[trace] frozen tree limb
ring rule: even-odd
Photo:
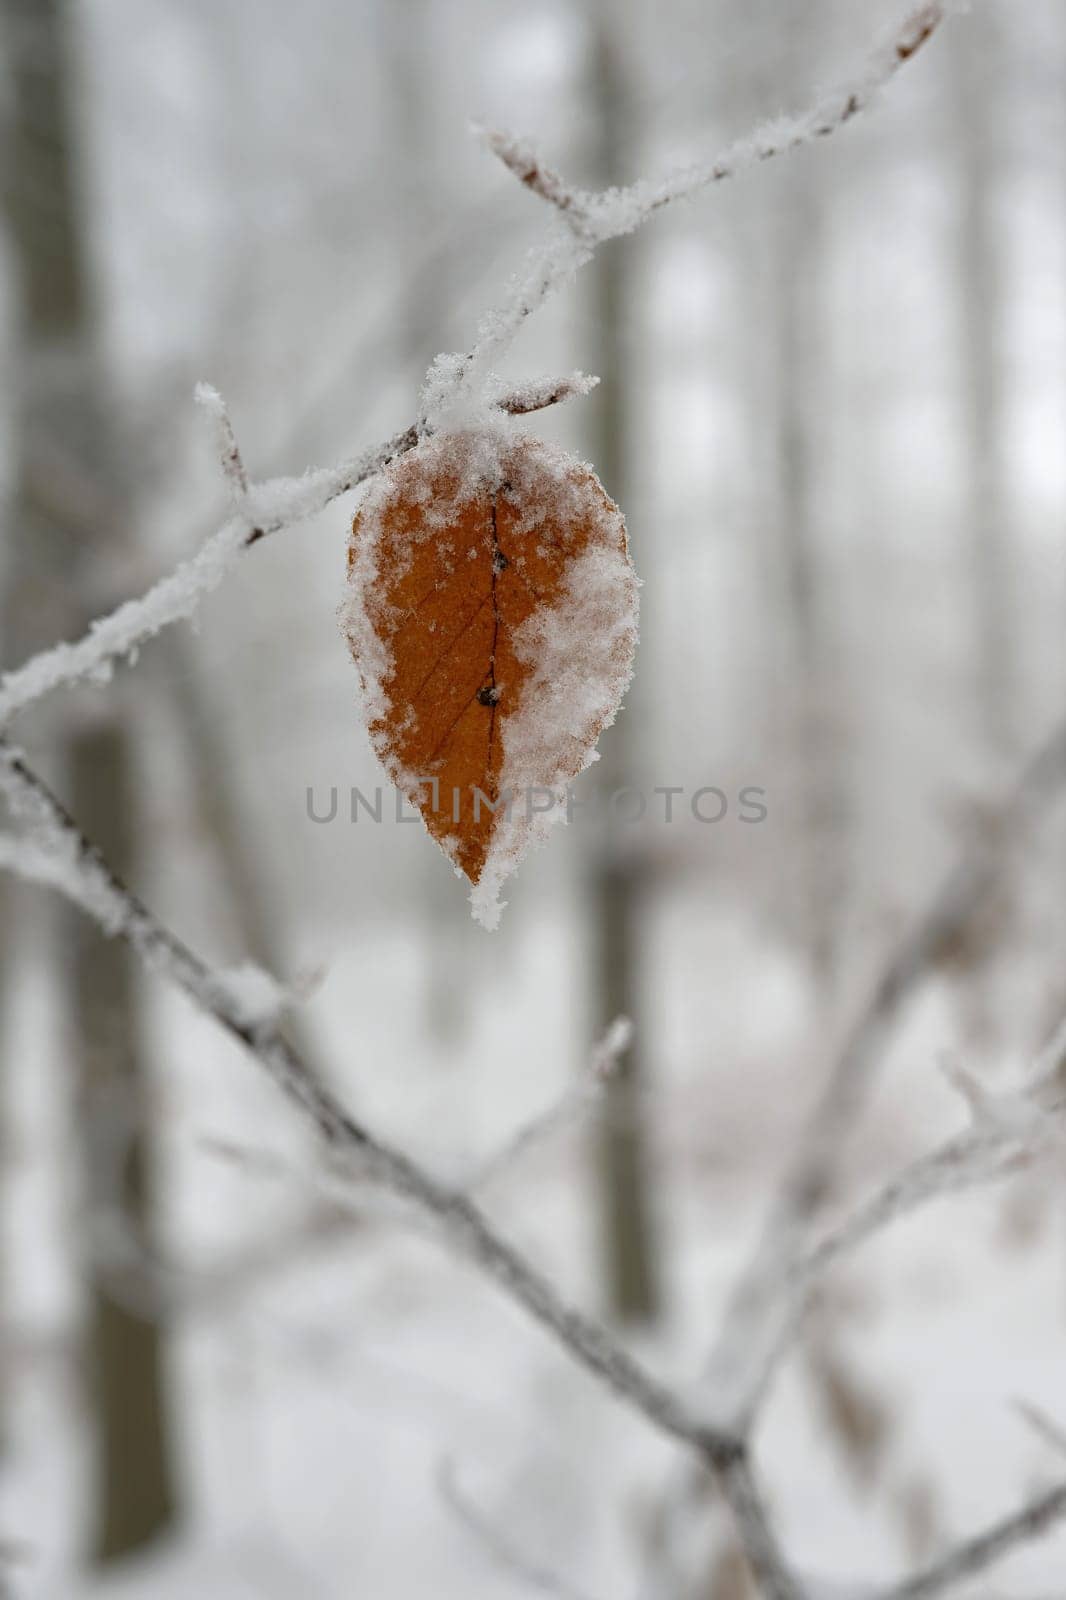
[[[670,1392],[646,1374],[599,1326],[563,1304],[548,1284],[495,1234],[472,1200],[429,1175],[414,1161],[375,1136],[352,1118],[298,1058],[272,1023],[248,1022],[222,979],[150,913],[146,906],[117,878],[50,789],[17,752],[0,741],[0,791],[47,836],[47,851],[64,861],[64,871],[53,874],[50,883],[93,915],[107,932],[129,941],[150,969],[165,976],[257,1058],[284,1093],[308,1115],[329,1147],[352,1160],[354,1168],[437,1221],[481,1265],[590,1368],[620,1393],[627,1394],[657,1425],[713,1459],[727,1459],[737,1447],[734,1438],[691,1419]]]
[[[747,1463],[745,1445],[736,1435],[707,1422],[674,1391],[647,1372],[601,1325],[562,1300],[554,1288],[493,1227],[479,1207],[466,1194],[443,1183],[405,1153],[379,1137],[350,1115],[313,1073],[270,1021],[249,1022],[224,981],[159,921],[118,878],[47,785],[9,745],[0,740],[0,787],[11,807],[35,829],[42,848],[63,862],[64,869],[48,881],[97,918],[106,932],[126,939],[150,969],[166,977],[253,1055],[285,1095],[302,1109],[330,1151],[429,1221],[465,1256],[549,1333],[585,1369],[667,1435],[688,1447],[719,1478],[726,1501],[734,1508],[746,1550],[768,1600],[803,1600],[778,1548]]]
[[[735,1289],[711,1359],[712,1384],[730,1395],[735,1416],[749,1416],[760,1395],[759,1363],[752,1360],[752,1333],[762,1334],[773,1323],[779,1290],[807,1249],[812,1220],[831,1192],[847,1134],[861,1112],[878,1063],[905,1006],[959,940],[1001,869],[1000,858],[1016,838],[1024,838],[1066,783],[1066,722],[1061,722],[1031,759],[996,814],[968,845],[879,976],[863,1011],[847,1036],[786,1171],[757,1247]]]
[[[200,398],[211,395],[206,405],[221,439],[225,473],[230,489],[240,488],[239,510],[190,558],[137,599],[126,602],[93,623],[79,641],[57,644],[0,678],[0,731],[30,706],[58,688],[87,679],[106,682],[117,660],[134,657],[140,645],[172,624],[192,616],[202,601],[219,586],[249,546],[313,517],[416,445],[431,424],[415,423],[388,440],[335,467],[311,470],[299,478],[278,478],[244,486],[244,467],[221,396],[201,385]],[[494,393],[492,404],[510,415],[526,415],[589,392],[595,381],[578,372],[567,377],[534,381],[503,393]]]
[[[805,113],[772,122],[733,143],[717,156],[681,169],[658,181],[639,180],[626,187],[587,192],[569,183],[543,162],[530,143],[503,131],[477,129],[487,146],[523,184],[553,208],[558,224],[530,254],[504,301],[481,320],[473,347],[466,356],[438,358],[426,380],[426,414],[439,419],[477,393],[494,361],[508,347],[526,320],[588,264],[601,244],[635,231],[662,209],[751,168],[837,132],[867,108],[878,94],[933,35],[950,11],[957,9],[956,0],[928,0],[915,8],[876,47],[843,86],[819,98]]]
[[[983,1533],[959,1544],[920,1573],[900,1584],[881,1591],[876,1600],[933,1600],[965,1580],[981,1575],[996,1563],[1019,1548],[1044,1536],[1066,1517],[1066,1484],[1060,1484],[1034,1500],[1018,1512],[993,1525]]]
[[[531,143],[504,131],[475,128],[489,150],[528,188],[570,220],[578,231],[588,232],[596,244],[635,230],[658,210],[759,165],[831,135],[868,108],[877,95],[932,36],[951,11],[959,8],[950,0],[930,0],[916,7],[877,44],[864,63],[840,86],[822,96],[802,114],[779,117],[733,143],[713,157],[685,166],[657,181],[641,179],[625,187],[589,192],[570,184],[542,161]]]
[[[781,1261],[775,1293],[764,1300],[762,1319],[748,1326],[743,1368],[738,1354],[730,1367],[746,1404],[744,1418],[750,1420],[766,1392],[771,1377],[801,1319],[809,1293],[826,1272],[881,1231],[933,1201],[1005,1178],[1042,1156],[1061,1150],[1066,1136],[1066,1089],[1061,1076],[1063,1040],[1060,1028],[1042,1053],[1030,1082],[1018,1092],[994,1095],[982,1088],[970,1102],[973,1118],[970,1128],[907,1165],[797,1258]]]
[[[236,504],[240,505],[248,493],[250,485],[248,476],[237,441],[227,406],[222,396],[214,386],[201,382],[195,389],[195,399],[211,422],[217,435],[218,449],[221,468],[224,476],[230,484]]]
[[[132,655],[142,643],[174,622],[191,616],[202,600],[218,586],[244,550],[261,539],[314,516],[411,448],[441,420],[476,371],[489,405],[515,415],[527,414],[589,390],[583,375],[529,385],[500,397],[487,368],[490,356],[504,348],[527,316],[589,259],[600,243],[641,226],[656,210],[751,165],[830,133],[854,116],[932,34],[949,8],[949,0],[932,0],[911,13],[904,25],[876,50],[849,88],[825,99],[803,116],[740,141],[708,166],[698,166],[655,184],[640,183],[580,199],[516,141],[504,135],[487,135],[500,157],[558,211],[580,215],[580,227],[569,228],[565,239],[553,234],[531,257],[525,278],[519,281],[506,305],[484,318],[474,349],[465,357],[440,359],[427,380],[424,414],[419,421],[387,441],[338,466],[309,472],[300,478],[250,484],[224,402],[210,386],[200,386],[198,397],[215,424],[224,475],[239,504],[237,512],[197,553],[138,600],[127,602],[94,623],[80,641],[56,644],[0,680],[0,730],[32,703],[59,687],[91,677],[107,678],[115,661]]]
[[[520,1127],[474,1174],[467,1186],[470,1191],[479,1192],[510,1171],[531,1149],[548,1141],[597,1103],[614,1077],[632,1037],[632,1023],[627,1017],[618,1017],[608,1027],[594,1048],[586,1073],[545,1111]]]
[[[305,1217],[291,1226],[280,1240],[275,1235],[240,1249],[225,1266],[203,1273],[162,1257],[156,1247],[132,1230],[116,1193],[128,1145],[135,1132],[128,1106],[110,1106],[106,1122],[111,1145],[100,1154],[106,1200],[94,1222],[98,1262],[107,1272],[113,1293],[140,1316],[160,1318],[213,1309],[291,1266],[305,1248],[342,1243],[372,1223],[412,1222],[381,1190],[370,1192],[360,1172],[339,1156],[318,1157],[311,1168],[279,1150],[205,1132],[195,1140],[199,1150],[257,1182],[277,1182],[308,1191],[309,1203]],[[544,1113],[525,1125],[462,1186],[468,1196],[508,1174],[532,1146],[546,1142],[599,1098],[610,1081],[631,1034],[628,1019],[617,1018],[593,1050],[587,1074]],[[0,868],[6,867],[33,882],[59,889],[73,899],[79,892],[67,868],[59,869],[49,852],[0,834]],[[249,1020],[255,1015],[252,1004],[260,994],[265,1004],[258,1014],[278,1018],[288,995],[267,974],[248,968],[218,975]],[[79,900],[92,915],[92,897]]]
[[[573,218],[579,227],[593,196],[566,182],[542,161],[532,143],[507,132],[475,125],[472,130],[515,176],[525,186],[555,208]]]
[[[553,234],[531,257],[525,278],[519,281],[505,306],[484,317],[474,349],[465,357],[440,359],[427,380],[425,413],[419,421],[391,439],[334,468],[314,470],[301,477],[250,484],[222,397],[205,385],[197,392],[217,431],[224,475],[239,501],[239,511],[192,558],[142,596],[95,622],[80,641],[55,645],[0,680],[0,730],[28,706],[60,686],[94,676],[108,676],[114,661],[132,654],[140,644],[174,622],[191,615],[205,595],[217,587],[245,548],[316,514],[415,445],[448,409],[476,370],[483,387],[491,384],[487,358],[505,347],[525,318],[592,256],[597,245],[638,227],[660,208],[739,171],[833,132],[858,113],[935,31],[950,7],[950,0],[931,0],[910,13],[902,27],[877,48],[854,81],[807,112],[738,142],[710,164],[687,169],[654,185],[645,182],[581,198],[537,162],[530,152],[506,135],[487,135],[500,157],[559,212],[580,214],[580,227],[569,230],[569,241]],[[490,405],[516,415],[526,414],[587,391],[588,382],[578,375],[503,395],[485,393]]]
[[[469,1196],[440,1182],[406,1154],[377,1137],[347,1113],[278,1032],[273,1012],[251,1016],[224,973],[214,973],[124,886],[51,791],[10,746],[0,740],[0,786],[14,812],[35,831],[27,846],[20,846],[18,869],[60,890],[93,915],[107,932],[126,938],[149,968],[164,975],[253,1054],[285,1094],[301,1107],[334,1155],[424,1216],[542,1326],[578,1362],[661,1431],[688,1446],[715,1475],[734,1516],[744,1550],[767,1600],[802,1600],[804,1590],[779,1549],[740,1431],[710,1424],[676,1393],[646,1372],[600,1325],[572,1307],[499,1235]],[[882,1600],[924,1600],[979,1572],[1023,1542],[1044,1533],[1066,1509],[1066,1488],[1059,1488],[955,1550],[921,1574],[886,1593]],[[969,1154],[983,1162],[1003,1155],[996,1142],[1033,1138],[1034,1109],[1044,1113],[1061,1108],[1066,1030],[1060,1029],[1041,1056],[1041,1067],[1021,1106],[1015,1097],[985,1097]],[[912,1177],[893,1200],[879,1199],[866,1223],[850,1225],[853,1241],[908,1205],[947,1186],[945,1178],[919,1185]],[[14,865],[14,853],[6,835],[0,865]],[[937,1168],[958,1178],[958,1161]]]

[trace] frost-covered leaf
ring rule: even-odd
[[[349,554],[349,599],[344,615],[346,633],[362,679],[371,738],[390,777],[419,809],[432,836],[472,884],[475,915],[489,927],[499,921],[499,889],[533,839],[560,816],[563,787],[592,761],[600,732],[614,719],[631,674],[636,639],[637,581],[629,558],[623,518],[588,466],[534,438],[486,428],[438,435],[403,456],[382,475],[354,519]]]

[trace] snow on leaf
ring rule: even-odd
[[[499,923],[499,890],[529,846],[563,815],[566,785],[594,759],[598,735],[613,720],[630,679],[637,634],[637,581],[629,558],[624,522],[589,466],[536,439],[489,426],[435,435],[392,465],[373,486],[353,522],[348,561],[349,595],[343,614],[346,635],[361,676],[370,738],[391,779],[421,812],[428,831],[471,883],[474,914],[488,928]]]

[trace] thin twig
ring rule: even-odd
[[[1015,1550],[1044,1536],[1066,1517],[1066,1484],[1061,1484],[1036,1499],[1018,1512],[998,1522],[979,1535],[960,1544],[912,1578],[882,1591],[876,1600],[932,1600],[963,1581],[985,1572],[994,1564]]]
[[[220,463],[223,474],[233,489],[235,499],[239,504],[248,493],[250,482],[236,438],[228,408],[222,396],[214,386],[201,382],[195,389],[195,399],[209,417],[216,431]]]
[[[773,1304],[767,1299],[762,1326],[751,1331],[744,1389],[747,1405],[743,1422],[749,1423],[767,1390],[770,1379],[801,1322],[809,1292],[833,1266],[883,1230],[935,1200],[1005,1179],[1049,1150],[1061,1148],[1066,1100],[1058,1076],[1058,1040],[1041,1058],[1030,1085],[1016,1094],[982,1098],[982,1112],[970,1128],[912,1162],[883,1184],[797,1258],[782,1259]]]
[[[425,420],[411,425],[388,440],[332,468],[315,469],[296,479],[273,479],[243,488],[238,511],[202,545],[198,552],[137,599],[125,602],[93,623],[79,641],[59,643],[28,659],[23,665],[0,678],[0,730],[7,728],[13,718],[59,687],[110,673],[113,663],[134,653],[141,643],[176,622],[191,616],[205,597],[217,587],[247,549],[264,538],[284,531],[314,516],[415,447],[433,425]],[[530,382],[493,398],[495,407],[513,416],[527,415],[588,392],[596,381],[579,374]],[[241,473],[244,465],[233,441]],[[217,425],[220,413],[212,407]]]
[[[126,939],[150,969],[165,976],[252,1053],[280,1088],[310,1118],[329,1148],[353,1160],[355,1169],[427,1215],[582,1363],[616,1392],[626,1396],[662,1430],[685,1442],[711,1464],[731,1458],[738,1441],[688,1414],[673,1393],[644,1371],[597,1323],[563,1302],[549,1283],[494,1231],[476,1204],[463,1193],[448,1186],[354,1119],[317,1079],[271,1022],[247,1023],[218,976],[122,883],[48,786],[11,747],[0,740],[0,787],[33,825],[46,828],[67,848],[68,874],[54,874],[50,881],[98,919],[106,931]]]
[[[524,186],[561,212],[580,220],[583,216],[590,197],[579,189],[566,183],[559,174],[545,164],[531,143],[503,130],[495,130],[475,125],[473,131]]]
[[[427,378],[427,414],[444,416],[457,398],[476,389],[527,320],[589,263],[600,245],[636,231],[662,209],[752,168],[838,132],[868,107],[879,93],[927,42],[956,4],[956,0],[928,0],[915,8],[874,49],[843,86],[820,98],[801,115],[781,118],[740,139],[713,158],[678,170],[657,181],[639,180],[626,187],[586,192],[568,183],[539,158],[529,143],[502,131],[480,130],[489,149],[530,189],[551,205],[561,223],[527,257],[525,268],[512,285],[505,300],[482,317],[473,347],[461,358],[438,359]]]
[[[492,1156],[482,1163],[467,1184],[469,1192],[480,1192],[501,1177],[509,1174],[530,1150],[548,1141],[597,1103],[602,1097],[614,1077],[632,1036],[632,1025],[628,1018],[618,1017],[609,1026],[593,1051],[588,1069],[576,1083],[542,1113],[519,1127]]]
[[[836,133],[869,107],[876,96],[930,39],[956,5],[949,0],[928,0],[915,8],[876,45],[862,66],[850,75],[843,86],[830,90],[799,115],[782,117],[737,140],[715,156],[680,168],[657,181],[640,179],[624,187],[588,192],[568,182],[542,160],[531,143],[505,131],[475,128],[486,145],[523,184],[552,207],[592,231],[597,243],[635,230],[654,212],[740,174],[744,170],[789,154],[806,145]]]
[[[760,1239],[731,1299],[711,1360],[712,1374],[729,1389],[736,1416],[750,1416],[761,1388],[760,1360],[753,1340],[766,1333],[782,1285],[806,1249],[812,1220],[832,1191],[848,1131],[862,1111],[878,1065],[904,1007],[936,969],[939,962],[961,936],[998,875],[1002,851],[1029,831],[1066,782],[1066,722],[1062,722],[1033,756],[992,820],[973,838],[884,969],[835,1062],[782,1181]]]

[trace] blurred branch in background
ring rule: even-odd
[[[819,1002],[827,1007],[833,996],[843,930],[852,844],[848,823],[852,805],[847,732],[849,677],[841,657],[837,592],[825,545],[825,419],[829,413],[831,308],[825,295],[828,224],[824,197],[808,159],[798,160],[771,226],[771,302],[765,312],[773,330],[772,392],[765,396],[766,411],[772,420],[775,475],[771,566],[779,615],[771,634],[783,657],[777,663],[778,726],[787,755],[787,774],[797,816],[792,914],[798,941],[806,949]],[[794,7],[782,24],[778,43],[782,99],[792,81],[808,81],[817,74],[819,11]]]
[[[599,1187],[602,1218],[606,1303],[621,1321],[651,1322],[662,1307],[662,1240],[653,1221],[646,1119],[640,1115],[640,1098],[647,1079],[645,1012],[648,864],[632,845],[632,833],[612,815],[602,831],[589,888],[595,1027],[615,1015],[633,1016],[637,1025],[622,1071],[612,1088],[598,1132]],[[628,341],[635,325],[634,240],[623,238],[598,254],[591,284],[597,367],[601,382],[593,412],[591,454],[609,494],[623,507],[631,503],[630,453],[634,439],[633,407],[638,375],[631,369]],[[640,136],[635,126],[627,56],[633,45],[627,12],[613,0],[599,0],[591,43],[589,96],[597,120],[596,172],[604,191],[623,180]],[[605,789],[614,794],[638,784],[637,749],[641,728],[633,724],[648,704],[633,685],[601,758],[598,775]],[[535,167],[521,179],[550,204],[569,216],[577,202],[562,180]],[[639,540],[633,557],[640,568]]]
[[[957,861],[877,979],[867,1003],[846,1038],[790,1162],[754,1255],[739,1283],[712,1364],[719,1377],[735,1372],[736,1362],[751,1372],[751,1329],[766,1328],[770,1296],[801,1251],[812,1222],[832,1197],[846,1141],[868,1099],[888,1042],[906,1006],[964,938],[969,923],[1004,875],[1005,863],[1024,853],[1031,843],[1033,828],[1066,786],[1066,721],[1062,722],[1030,760],[1018,780]],[[735,1403],[743,1416],[756,1402],[760,1384],[752,1388],[737,1380]]]

